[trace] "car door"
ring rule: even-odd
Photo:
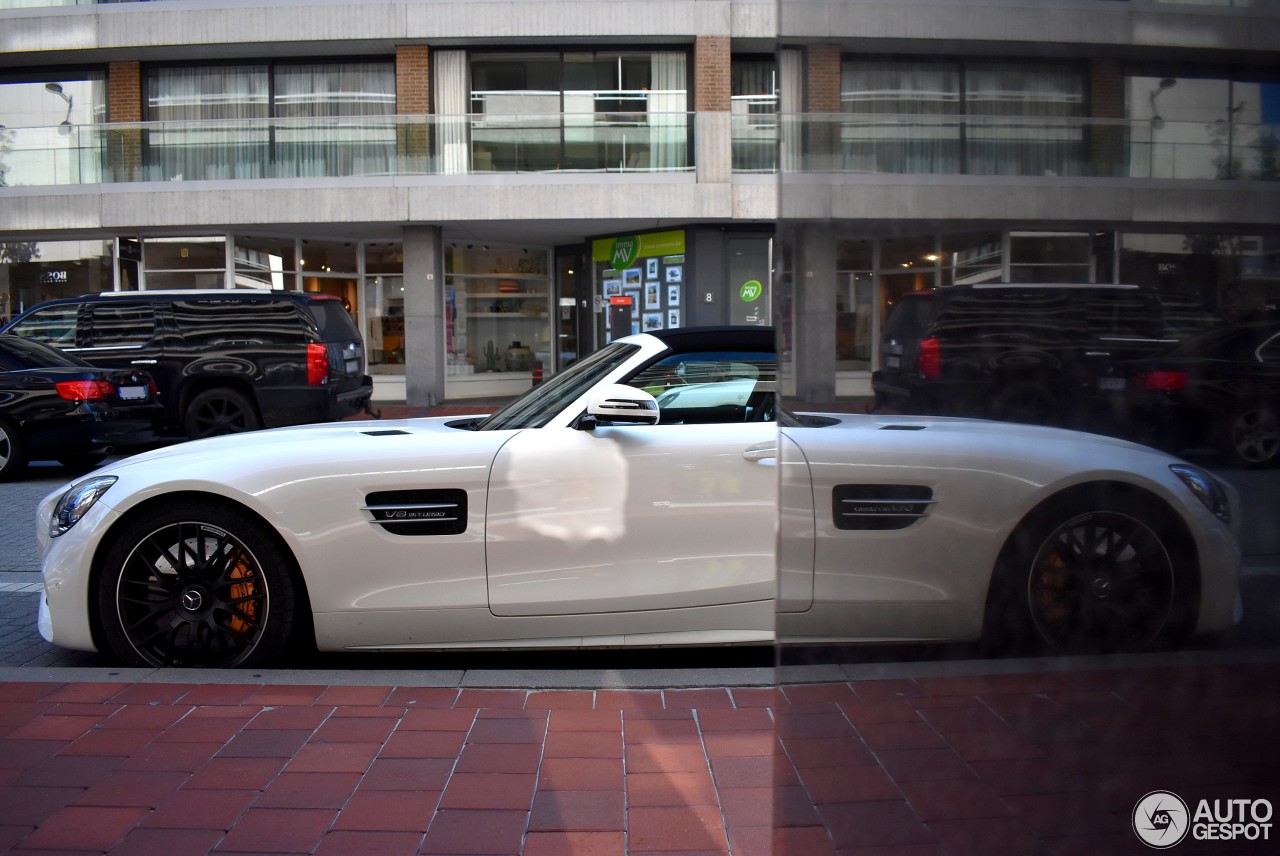
[[[777,436],[772,418],[773,354],[751,359],[738,354],[675,356],[641,373],[629,384],[655,393],[665,416],[658,425],[600,425],[590,430],[569,426],[524,430],[505,444],[495,459],[491,475],[486,536],[489,604],[497,616],[628,613],[768,601],[775,595]],[[620,620],[619,633],[634,627],[635,615]]]

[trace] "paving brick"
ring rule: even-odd
[[[313,732],[309,729],[261,729],[252,731],[243,730],[236,734],[217,754],[221,757],[267,757],[290,758],[307,742]]]
[[[470,707],[482,709],[499,709],[503,708],[518,709],[524,708],[527,692],[522,690],[464,689],[459,693],[455,706],[462,707]]]
[[[565,758],[620,758],[624,755],[622,734],[610,732],[556,732],[546,735],[543,754],[548,758],[558,757]]]
[[[675,807],[638,807],[629,809],[627,821],[629,852],[665,852],[717,850],[728,850],[727,834],[718,808],[697,806],[679,806]]]
[[[334,830],[326,834],[319,848],[316,852],[316,856],[351,856],[356,853],[362,856],[413,856],[418,853],[418,848],[422,838],[421,833],[411,832],[389,832],[358,830]]]
[[[857,681],[850,684],[858,701],[880,701],[909,698],[926,694],[917,681],[910,679],[889,679],[891,680]]]
[[[421,848],[421,853],[466,855],[473,854],[513,854],[519,852],[527,825],[528,811],[486,811],[449,810],[436,812]]]
[[[306,705],[292,704],[290,705],[263,709],[245,726],[246,730],[270,729],[275,730],[301,730],[314,731],[331,716],[334,709],[326,705]]]
[[[847,767],[871,765],[876,764],[876,758],[859,738],[850,736],[842,738],[784,738],[782,742],[783,750],[798,769],[817,767]]]
[[[132,684],[121,682],[85,682],[65,684],[42,697],[41,701],[56,702],[101,703],[130,688]]]
[[[594,709],[594,691],[543,691],[529,693],[525,703],[525,709],[530,710],[564,710],[573,709],[590,710]]]
[[[994,790],[985,784],[962,780],[945,780],[929,782],[908,782],[901,785],[901,790],[917,815],[926,821],[1000,817],[1009,815],[1010,811]]]
[[[729,838],[734,856],[836,856],[835,848],[826,829],[821,826],[778,828],[757,827],[730,827]],[[880,852],[881,856],[897,856],[887,849]]]
[[[626,716],[624,720],[624,740],[626,744],[658,742],[699,744],[702,738],[697,722],[691,716],[674,719],[653,719],[640,716]]]
[[[329,686],[316,699],[317,704],[348,708],[359,705],[380,706],[384,704],[392,693],[392,689],[388,687],[366,686]],[[349,709],[344,714],[350,716]]]
[[[407,709],[396,730],[467,731],[471,728],[476,716],[476,709],[466,708],[449,709],[445,708],[426,708],[416,709]]]
[[[442,791],[455,765],[454,759],[407,759],[379,758],[374,761],[360,782],[361,790],[377,791],[396,790],[425,790]]]
[[[828,684],[790,685],[781,688],[787,699],[790,703],[799,705],[803,704],[851,702],[858,700],[850,684],[842,683]]]
[[[789,704],[781,688],[731,688],[730,693],[737,708],[762,707],[775,708]]]
[[[71,743],[61,754],[65,756],[130,756],[154,740],[161,732],[157,729],[140,730],[136,729],[116,729],[94,728]]]
[[[64,756],[60,755],[42,760],[37,766],[26,771],[11,783],[16,786],[74,786],[87,788],[106,777],[116,770],[125,768],[129,760],[116,757],[88,756]]]
[[[204,710],[197,710],[166,729],[155,740],[159,743],[188,742],[214,742],[225,743],[231,740],[249,721],[249,716],[213,716],[203,715]]]
[[[793,768],[782,759],[771,757],[726,757],[712,759],[712,769],[714,777],[719,787],[780,787],[798,784],[798,779]]]
[[[571,710],[558,709],[551,712],[548,729],[551,732],[599,731],[615,732],[620,730],[622,723],[621,710]]]
[[[748,731],[775,731],[776,723],[769,710],[762,708],[736,708],[732,709],[718,709],[698,710],[698,725],[703,734],[721,731],[739,732]]]
[[[34,850],[107,851],[132,828],[147,813],[148,809],[137,807],[113,807],[69,806],[43,823],[23,842],[23,846]]]
[[[396,687],[390,694],[383,705],[390,707],[423,708],[456,708],[460,690],[451,688]]]
[[[705,772],[708,768],[708,761],[702,746],[693,744],[641,744],[626,747],[625,756],[626,768],[628,772]]]
[[[996,729],[949,733],[945,735],[946,742],[963,758],[970,761],[997,759],[1030,758],[1045,758],[1044,752],[1021,735],[1005,727],[999,730]]]
[[[477,719],[467,735],[467,743],[536,744],[542,743],[546,736],[547,729],[545,717],[538,719]]]
[[[0,825],[27,826],[36,827],[82,797],[85,792],[84,788],[67,786],[59,787],[0,787]]]
[[[665,690],[663,694],[665,708],[669,710],[676,709],[720,709],[733,707],[733,699],[726,688],[715,688],[713,689],[673,689]]]
[[[888,774],[898,783],[914,781],[933,781],[947,779],[975,779],[975,773],[963,759],[950,748],[936,749],[880,749],[874,754]]]
[[[225,834],[219,830],[135,828],[110,850],[111,856],[203,856],[211,852]]]
[[[315,850],[332,822],[335,812],[327,809],[255,809],[247,812],[217,847],[217,852],[288,853],[310,853]]]
[[[184,704],[198,706],[230,705],[238,706],[260,689],[259,685],[245,684],[209,684],[196,686],[180,698]]]
[[[537,785],[539,790],[564,790],[577,791],[600,790],[622,790],[624,782],[622,759],[588,758],[546,758],[540,766]]]
[[[55,705],[36,702],[16,702],[0,702],[0,728],[20,726],[32,720],[53,709]]]
[[[730,827],[761,826],[788,827],[799,826],[816,826],[820,824],[820,819],[813,803],[804,789],[798,786],[773,788],[751,788],[721,787],[719,791],[721,805],[726,824]]]
[[[126,687],[111,697],[112,703],[144,706],[153,705],[171,705],[188,694],[194,689],[194,685],[177,683],[137,683]]]
[[[465,733],[458,731],[397,731],[391,735],[382,748],[379,757],[384,758],[456,758],[463,746]]]
[[[815,805],[841,802],[894,801],[902,799],[902,793],[885,771],[877,766],[858,766],[854,767],[822,767],[799,770],[800,778]]]
[[[393,831],[423,833],[427,830],[440,799],[440,792],[431,790],[421,791],[374,791],[361,788],[351,798],[339,814],[333,826],[335,830]]]
[[[534,798],[529,823],[529,831],[613,831],[623,828],[624,814],[624,793],[620,790],[602,791],[539,791]]]
[[[818,810],[838,849],[843,850],[854,847],[883,847],[893,845],[930,844],[934,839],[924,824],[905,801],[842,803],[820,806]]]
[[[660,710],[664,708],[663,698],[661,692],[656,690],[649,691],[641,690],[598,690],[596,694],[596,710]]]
[[[272,781],[255,801],[253,806],[263,808],[342,808],[361,781],[361,775],[357,773],[299,773],[286,771]]]
[[[382,743],[308,743],[302,747],[285,768],[287,772],[338,773],[364,773],[382,748]]]
[[[731,756],[742,757],[771,756],[780,751],[777,737],[770,731],[746,731],[748,732],[714,733],[705,735],[704,743],[707,754],[712,758]]]
[[[87,789],[75,802],[80,805],[111,806],[135,806],[153,808],[175,792],[190,778],[187,772],[141,772],[117,771],[106,776]]]
[[[524,773],[535,774],[542,759],[542,746],[533,744],[468,744],[457,759],[456,772],[495,773]],[[385,750],[382,757],[387,757]]]
[[[285,759],[277,758],[214,758],[196,770],[191,776],[184,787],[189,789],[212,790],[236,790],[243,789],[262,790],[276,776],[286,763]]]
[[[641,806],[718,805],[718,799],[715,786],[709,772],[657,772],[653,773],[633,772],[629,770],[626,775],[626,789],[628,805],[634,807]]]
[[[245,699],[244,704],[266,707],[275,707],[295,705],[308,705],[314,703],[327,687],[323,685],[265,685],[258,688]]]
[[[74,741],[91,730],[104,717],[94,716],[42,716],[14,729],[5,738],[9,740],[45,740]]]
[[[190,713],[194,709],[184,705],[158,704],[131,704],[119,710],[100,724],[103,729],[144,729],[167,730]]]
[[[141,822],[144,827],[180,829],[199,829],[230,830],[259,795],[256,790],[206,790],[182,789],[163,802]]]
[[[531,832],[526,837],[521,856],[623,856],[626,852],[626,839],[623,831],[591,832]]]
[[[936,748],[944,746],[945,742],[935,729],[923,722],[889,722],[885,723],[865,723],[857,729],[868,746],[874,751],[882,749],[917,749]]]
[[[532,801],[537,778],[532,774],[490,773],[468,773],[460,772],[454,774],[446,785],[441,802],[441,809],[528,810]]]

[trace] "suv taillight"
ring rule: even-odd
[[[941,374],[941,353],[940,340],[935,338],[928,338],[920,341],[917,365],[920,376],[925,379],[932,380],[939,378]]]
[[[307,381],[309,385],[322,385],[328,382],[329,370],[328,350],[326,344],[311,343],[307,344]]]
[[[111,383],[104,381],[78,380],[59,382],[55,384],[56,390],[60,397],[72,401],[87,401],[102,400],[114,392],[114,387]]]
[[[1188,372],[1172,370],[1143,372],[1135,376],[1135,383],[1142,389],[1155,392],[1174,392],[1183,390],[1187,385],[1189,377]]]

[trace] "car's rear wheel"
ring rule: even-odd
[[[6,420],[0,417],[0,482],[14,480],[24,471],[27,461],[26,450],[16,428]]]
[[[990,405],[990,416],[997,420],[1017,423],[1034,424],[1052,424],[1058,420],[1060,411],[1059,400],[1053,389],[1043,383],[1032,381],[1015,381],[1005,385],[997,391]]]
[[[1280,462],[1280,412],[1270,404],[1260,403],[1237,408],[1226,415],[1219,426],[1220,439],[1218,445],[1231,465],[1252,468],[1273,466]]]
[[[184,427],[188,437],[193,439],[256,430],[262,426],[253,402],[245,394],[231,388],[213,388],[199,393],[191,400],[184,417]]]
[[[1054,502],[1029,516],[1007,546],[994,576],[987,614],[987,641],[1012,651],[1032,650],[1074,654],[1145,650],[1175,644],[1185,637],[1193,622],[1194,576],[1187,550],[1166,516],[1138,501],[1085,500],[1083,496],[1069,502]]]
[[[184,502],[154,514],[143,515],[127,524],[110,545],[100,577],[98,603],[103,631],[111,649],[122,660],[133,665],[204,667],[256,666],[271,661],[285,649],[296,622],[295,563],[285,547],[257,520],[241,509],[197,502]]]

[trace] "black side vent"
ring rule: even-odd
[[[933,502],[931,487],[911,485],[837,485],[833,491],[833,516],[836,527],[843,530],[892,530],[906,528],[927,515]]]
[[[360,432],[366,435],[374,437],[385,436],[407,435],[409,432],[399,429],[376,429]]]
[[[881,426],[880,430],[914,431],[924,430],[927,426],[923,425],[894,424]]]
[[[407,490],[374,492],[366,496],[366,505],[361,509],[372,514],[372,522],[392,534],[410,536],[423,536],[461,534],[467,529],[467,493],[460,489],[436,489],[432,490]]]

